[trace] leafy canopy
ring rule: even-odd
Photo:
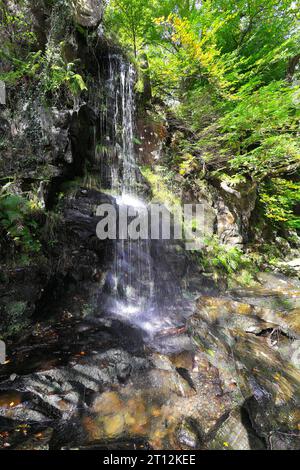
[[[299,142],[300,75],[299,70],[300,52],[299,0],[213,0],[199,1],[113,0],[108,8],[106,20],[109,28],[122,43],[138,57],[147,54],[153,97],[164,101],[195,135],[194,142],[181,144],[182,154],[173,156],[178,165],[178,173],[189,175],[192,161],[197,174],[197,159],[200,155],[208,161],[212,158],[217,163],[214,175],[233,184],[243,178],[257,181],[260,201],[265,216],[275,224],[284,224],[294,228],[300,226],[300,219],[296,212],[300,202],[299,189],[299,179],[300,157]]]

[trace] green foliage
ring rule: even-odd
[[[214,269],[220,270],[227,274],[232,274],[243,267],[247,264],[246,260],[244,258],[243,253],[239,248],[235,247],[231,247],[227,245],[222,245],[216,237],[209,238],[211,239],[206,239],[205,243],[206,247],[205,248],[206,254],[209,254],[210,257],[204,258],[204,263],[207,270]]]
[[[231,160],[231,167],[238,170],[242,173],[250,173],[252,177],[258,180],[262,180],[267,177],[296,172],[299,168],[300,160],[299,144],[298,146],[297,138],[293,138],[290,134],[282,134],[268,137],[262,140],[255,149],[245,153]]]
[[[28,315],[26,313],[27,306],[27,302],[21,301],[13,301],[5,304],[4,307],[4,322],[5,328],[3,328],[3,338],[5,338],[18,334],[25,328],[29,325]]]
[[[24,77],[31,78],[35,76],[37,72],[41,69],[42,63],[42,51],[36,52],[30,52],[25,60],[20,60],[16,58],[11,57],[12,66],[11,70],[0,74],[0,79],[6,83],[11,85],[15,85],[18,81]]]
[[[21,196],[9,192],[7,184],[2,190],[0,196],[0,225],[9,239],[13,241],[16,247],[23,253],[36,253],[40,251],[40,243],[37,236],[38,224],[33,218],[33,210],[30,202]]]
[[[88,89],[81,75],[75,72],[76,64],[74,63],[65,63],[59,52],[56,52],[54,55],[50,54],[43,54],[42,51],[29,53],[24,61],[12,58],[12,67],[10,71],[0,74],[0,80],[2,80],[8,84],[14,85],[24,78],[38,81],[41,89],[44,93],[51,92],[55,92],[65,85],[74,96],[78,95],[83,91]]]
[[[266,217],[278,223],[285,222],[287,226],[293,229],[300,229],[300,216],[293,214],[293,208],[300,203],[300,182],[294,182],[296,183],[279,178],[275,178],[266,182],[265,181],[261,187],[260,194],[260,200],[264,207],[265,211]]]
[[[18,56],[19,58],[27,55],[30,50],[36,43],[36,36],[32,28],[32,25],[30,21],[30,16],[26,12],[26,0],[19,0],[19,8],[9,8],[9,3],[5,0],[0,0],[0,17],[1,47],[1,52],[2,58],[7,58],[7,56]]]
[[[11,13],[12,8],[5,7],[5,3],[0,3],[0,12],[2,19],[2,26],[5,31],[1,35],[2,42],[0,48],[0,52],[1,56],[4,60],[4,66],[1,71],[0,76],[0,80],[4,81],[7,85],[16,85],[20,83],[25,83],[34,87],[38,87],[40,93],[54,93],[63,88],[68,89],[73,96],[78,95],[87,88],[82,76],[78,71],[78,63],[71,62],[67,62],[64,57],[63,50],[65,43],[61,39],[65,20],[64,16],[60,25],[54,24],[53,25],[45,50],[37,50],[36,38],[34,32],[30,30],[32,26],[26,16],[26,11],[29,16],[29,11],[26,10],[26,1],[21,1],[23,8],[18,9],[16,14]],[[59,12],[62,7],[67,8],[67,5],[57,3],[52,5],[53,11],[53,22],[59,24]],[[58,35],[57,29],[60,30]],[[62,17],[64,12],[61,12]]]
[[[165,205],[170,211],[178,209],[178,207],[181,207],[181,201],[180,197],[176,193],[176,186],[174,183],[174,173],[169,171],[166,173],[163,167],[156,166],[155,170],[149,166],[145,166],[141,168],[142,174],[149,184],[151,188],[153,198],[153,202],[158,202]]]
[[[147,53],[153,96],[172,106],[172,110],[194,134],[193,138],[183,139],[173,150],[172,168],[185,177],[200,175],[199,155],[216,170],[214,176],[232,184],[249,179],[258,182],[259,197],[264,216],[276,227],[299,228],[299,223],[295,212],[298,202],[298,183],[300,164],[299,138],[300,102],[299,80],[300,76],[299,64],[300,58],[299,2],[292,0],[218,0],[202,2],[168,0],[164,2],[135,0],[125,2],[116,0],[110,4],[107,15],[107,21],[126,47],[132,47],[136,56]],[[135,41],[132,33],[135,23]]]
[[[105,20],[107,29],[111,32],[115,33],[124,45],[131,47],[136,58],[138,53],[138,52],[142,50],[145,42],[145,34],[151,24],[152,13],[153,1],[145,2],[145,0],[111,0],[107,7]]]
[[[88,89],[81,75],[74,72],[73,68],[75,67],[75,63],[68,63],[66,64],[61,61],[59,64],[48,65],[43,74],[44,78],[43,86],[45,91],[53,92],[58,90],[64,85],[66,85],[74,96],[79,95],[83,91]]]
[[[229,286],[237,285],[248,286],[255,284],[255,275],[258,271],[258,263],[249,256],[244,253],[240,248],[221,244],[217,237],[215,236],[205,239],[205,242],[203,251],[197,255],[199,261],[206,273],[212,273],[216,279],[226,279],[228,287]]]
[[[199,84],[188,90],[184,93],[182,102],[178,109],[178,116],[184,120],[194,132],[199,132],[217,120],[220,114],[219,105],[217,101],[212,87],[208,86],[203,86]],[[198,106],[194,106],[196,102]]]
[[[185,153],[181,158],[181,160],[179,166],[179,174],[183,176],[186,176],[193,172],[197,170],[199,170],[199,164],[195,156],[192,155],[188,153]]]
[[[297,112],[298,106],[296,98],[299,88],[291,85],[283,81],[272,81],[267,85],[260,88],[256,91],[250,93],[246,92],[240,93],[237,103],[232,111],[227,112],[225,116],[221,119],[221,123],[225,132],[231,143],[236,145],[239,140],[243,139],[244,148],[246,147],[279,130],[283,129],[293,131],[297,131],[297,120],[300,116]]]
[[[232,111],[227,113],[221,120],[224,134],[223,140],[230,149],[238,154],[231,161],[232,168],[251,174],[257,179],[262,179],[269,175],[284,173],[299,168],[300,159],[299,142],[297,135],[300,115],[298,106],[295,97],[299,88],[290,86],[286,83],[281,82],[273,82],[253,93],[245,95]]]

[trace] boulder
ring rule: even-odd
[[[86,27],[94,27],[98,25],[101,20],[103,14],[104,4],[103,0],[72,0],[73,14],[74,21],[80,25]]]

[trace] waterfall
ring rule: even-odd
[[[106,143],[106,162],[102,171],[102,177],[108,186],[117,203],[119,211],[125,206],[132,211],[139,210],[147,211],[147,206],[144,201],[138,198],[137,193],[138,182],[137,177],[138,169],[135,156],[134,141],[135,104],[134,95],[135,72],[133,66],[118,55],[111,55],[108,59],[108,74],[105,93],[106,99],[102,119],[102,130]],[[131,320],[142,311],[144,311],[151,302],[153,294],[153,270],[150,249],[150,240],[116,239],[114,249],[114,261],[112,269],[108,274],[106,288],[109,293],[105,307],[110,313],[127,317]]]
[[[110,316],[125,319],[132,324],[137,325],[150,336],[163,329],[173,327],[181,323],[183,312],[187,312],[186,305],[182,307],[182,294],[179,281],[168,264],[168,258],[174,257],[174,253],[168,252],[168,240],[159,240],[151,245],[150,236],[146,239],[117,239],[114,244],[114,262],[107,276],[101,299],[102,312]],[[103,147],[103,160],[101,168],[101,176],[104,185],[108,188],[115,199],[119,211],[125,206],[132,211],[145,211],[148,218],[148,210],[147,203],[138,195],[141,176],[136,160],[134,141],[135,111],[134,86],[135,80],[135,71],[131,64],[118,55],[110,55],[108,61],[107,74],[104,85],[105,102],[101,104],[101,127]]]

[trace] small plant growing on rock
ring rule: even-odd
[[[13,241],[15,246],[23,253],[36,253],[40,251],[40,243],[37,236],[38,225],[37,221],[33,219],[33,213],[36,211],[31,208],[30,202],[22,196],[12,193],[8,191],[10,184],[9,183],[3,187],[0,194],[0,226],[5,235],[4,236]]]

